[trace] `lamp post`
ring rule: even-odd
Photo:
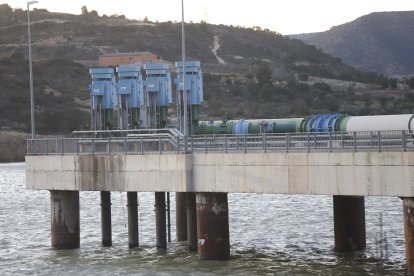
[[[182,75],[183,87],[183,107],[184,111],[183,118],[183,132],[184,136],[187,136],[187,102],[186,83],[186,77],[185,79],[186,74],[185,73],[186,68],[185,64],[186,60],[185,54],[186,56],[185,49],[185,39],[184,18],[184,0],[181,1],[182,7],[182,67],[183,73],[182,71],[183,77]]]
[[[32,61],[31,40],[30,19],[30,5],[38,3],[38,1],[31,1],[27,2],[27,9],[28,29],[28,38],[29,58],[29,66],[30,76],[29,74],[30,82],[30,89],[31,109],[31,136],[33,140],[35,137],[35,123],[34,104],[33,83],[32,65]]]

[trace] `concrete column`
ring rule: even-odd
[[[186,241],[187,239],[187,223],[186,202],[186,193],[182,192],[176,192],[176,233],[177,241]]]
[[[186,192],[186,202],[187,224],[187,236],[188,246],[190,251],[196,251],[197,249],[197,216],[196,201],[196,197],[195,193],[188,192],[187,194]]]
[[[74,249],[80,247],[80,229],[79,192],[77,191],[57,191],[50,191],[51,209],[51,244],[54,249]]]
[[[403,198],[403,207],[404,225],[405,241],[406,253],[406,257],[407,275],[414,275],[414,198]]]
[[[138,246],[139,245],[138,234],[138,210],[137,205],[138,207],[137,196],[137,192],[127,192],[127,198],[128,220],[128,232],[129,248],[133,248]]]
[[[342,251],[361,251],[365,249],[366,245],[365,215],[364,197],[360,196],[333,196],[334,222],[335,250]]]
[[[102,191],[100,192],[101,200],[101,217],[102,239],[102,245],[105,246],[112,246],[112,241],[111,210],[111,199],[110,192],[108,191]]]
[[[159,249],[166,249],[167,247],[166,232],[166,215],[165,196],[165,192],[155,192],[155,199],[156,221],[156,247]]]
[[[196,201],[197,203],[197,222],[198,252],[201,259],[218,260],[224,260],[229,259],[230,255],[229,227],[228,206],[227,193],[197,193]]]

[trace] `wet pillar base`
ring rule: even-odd
[[[165,192],[155,192],[155,201],[156,223],[156,247],[159,249],[166,249],[167,247],[166,230],[166,215],[165,196]]]
[[[138,211],[137,192],[127,192],[127,198],[128,220],[128,236],[129,248],[134,248],[139,246],[138,233]]]
[[[333,196],[334,220],[335,251],[363,251],[366,247],[365,213],[364,197],[360,196]]]
[[[230,255],[229,227],[228,204],[227,193],[196,193],[197,215],[198,253],[201,259],[214,260],[225,260],[229,259]]]
[[[106,191],[102,191],[100,192],[101,202],[101,217],[102,239],[102,245],[106,247],[111,246],[112,246],[112,236],[111,215],[111,199],[110,192]]]
[[[407,275],[414,275],[414,198],[403,198],[403,205],[404,227],[405,241],[406,253],[406,257]]]
[[[182,192],[176,192],[176,223],[176,235],[177,241],[186,241],[187,239],[187,222],[186,201],[186,193]]]
[[[52,248],[57,249],[75,249],[80,247],[80,227],[79,192],[77,191],[50,191],[51,211],[51,240]]]
[[[198,247],[197,242],[197,219],[196,198],[196,194],[191,192],[187,192],[189,193],[186,193],[186,204],[187,226],[187,239],[189,251],[197,251]]]

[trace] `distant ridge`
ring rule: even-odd
[[[389,75],[404,76],[414,74],[414,11],[403,11],[401,12],[378,12],[363,16],[351,22],[342,25],[336,26],[325,32],[314,33],[306,34],[292,35],[290,37],[299,39],[309,44],[313,45],[327,53],[342,59],[342,61],[363,71],[370,71]]]

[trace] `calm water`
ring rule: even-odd
[[[324,275],[404,275],[405,267],[405,258],[402,213],[402,201],[397,198],[366,197],[367,250],[363,253],[349,254],[338,254],[333,251],[333,217],[331,196],[298,196],[243,194],[229,194],[231,250],[231,259],[225,262],[207,261],[200,261],[195,253],[187,252],[185,244],[172,241],[167,251],[156,251],[155,244],[154,194],[150,193],[139,193],[139,235],[141,246],[136,249],[129,250],[126,223],[126,193],[112,193],[113,213],[113,248],[103,248],[100,244],[100,200],[98,192],[80,192],[81,223],[81,249],[69,251],[58,251],[50,249],[50,207],[48,191],[29,191],[25,189],[25,177],[24,164],[0,164],[0,275],[18,274],[61,275],[102,275],[125,274],[148,275],[156,274],[165,275]],[[174,198],[172,197],[172,221],[174,225]],[[381,235],[387,239],[383,243],[379,242]],[[171,236],[175,237],[175,229],[173,224]]]

